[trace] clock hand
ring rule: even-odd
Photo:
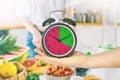
[[[69,35],[59,40],[60,42],[65,39],[71,36]]]
[[[54,36],[51,36],[58,41],[61,41],[59,39]]]

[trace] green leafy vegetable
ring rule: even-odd
[[[28,73],[27,80],[40,80],[39,75],[35,73],[30,73],[29,75]]]
[[[21,48],[15,45],[16,41],[16,37],[15,37],[8,35],[4,38],[4,39],[0,41],[0,55],[7,54],[9,54],[9,52],[14,51],[14,52],[19,50]]]
[[[9,30],[0,30],[0,42],[9,34]]]

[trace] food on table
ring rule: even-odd
[[[50,66],[44,73],[44,75],[46,79],[47,80],[70,80],[71,77],[74,73],[74,69],[73,71],[72,69],[68,67],[54,66]]]
[[[0,67],[3,65],[5,60],[4,61],[3,57],[0,57]]]
[[[46,68],[47,70],[50,65],[48,64],[45,66],[37,66],[37,68],[31,72],[36,73],[40,75],[43,75],[46,70]]]
[[[46,66],[47,64],[47,63],[41,60],[38,60],[38,64],[36,65],[41,66]]]
[[[30,73],[29,75],[28,73],[27,80],[40,80],[39,75],[35,73]]]
[[[24,61],[23,64],[26,68],[28,72],[29,71],[32,71],[36,69],[37,67],[37,61],[34,59],[28,59]]]
[[[37,68],[32,71],[34,73],[36,73],[40,75],[43,75],[46,70],[50,65],[51,64],[48,64],[41,60],[37,60]]]
[[[14,63],[17,67],[17,73],[21,73],[19,72],[23,71],[24,67],[25,68],[20,62],[14,62]]]
[[[26,80],[27,74],[27,72],[24,66],[19,62],[13,62],[17,67],[17,71],[18,69],[17,74],[17,75],[13,77],[8,78],[6,79],[8,80]],[[5,79],[3,79],[3,80],[7,80]]]
[[[17,75],[17,68],[15,64],[10,62],[5,62],[0,68],[0,76],[4,78],[7,78],[12,77]]]
[[[26,59],[28,55],[29,51],[29,48],[25,46],[19,46],[22,48],[18,50],[20,51],[14,52],[10,52],[10,54],[0,55],[1,58],[2,56],[5,60],[10,61],[17,61],[23,63]]]
[[[0,80],[3,80],[1,76],[0,75]]]
[[[6,60],[2,59],[3,62],[1,66],[0,67],[0,80],[26,80],[27,74],[27,72],[24,66],[19,62],[7,62]],[[1,58],[0,60],[1,62]]]
[[[102,80],[94,75],[88,75],[86,76],[85,76],[83,80]]]
[[[10,52],[12,51],[17,52],[15,51],[19,51],[20,47],[15,45],[16,41],[16,37],[10,36],[12,35],[6,35],[8,36],[4,36],[6,37],[0,41],[0,55],[11,54]]]
[[[60,77],[72,75],[74,72],[71,68],[67,67],[55,66],[51,66],[46,70],[45,74],[46,72],[47,75]]]

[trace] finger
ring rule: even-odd
[[[36,47],[39,49],[44,52],[45,52],[42,46],[42,44],[40,44]]]
[[[43,51],[37,48],[33,51],[37,52],[40,56],[47,56]]]
[[[40,58],[40,55],[36,55],[34,58],[37,60],[41,59]]]
[[[43,44],[39,43],[35,45],[37,46],[36,47],[40,49],[42,49],[42,45]]]
[[[41,44],[40,40],[39,42],[37,41],[33,41],[33,44],[37,47],[41,46],[40,42]]]
[[[35,34],[37,35],[33,35],[33,41],[32,39],[33,44],[37,47],[41,46],[42,38],[41,34]]]
[[[34,59],[38,60],[42,60],[40,55],[36,55],[34,58]]]
[[[47,26],[42,27],[40,26],[37,28],[42,32],[44,32],[46,30]]]
[[[39,42],[40,43],[36,42],[33,42],[34,45],[38,48],[42,50],[45,50],[42,48],[42,44]]]
[[[57,66],[62,64],[60,63],[59,63],[57,58],[50,57],[48,56],[44,56],[40,58],[45,62],[49,64],[56,65]]]
[[[32,42],[36,47],[37,43],[36,41],[32,41]]]
[[[43,49],[42,45],[35,46],[38,48],[35,48],[45,53],[44,49]]]
[[[69,64],[65,63],[67,62],[62,59],[64,58],[61,59],[52,57],[46,56],[47,57],[44,56],[40,58],[42,59],[42,60],[47,63],[50,64],[57,66],[65,66],[70,67],[72,65],[69,65],[70,63]]]

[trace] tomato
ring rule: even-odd
[[[64,76],[68,76],[73,74],[74,72],[71,68],[67,67],[56,66],[52,66],[48,68],[46,72],[46,74],[54,76],[62,76],[60,77]]]

